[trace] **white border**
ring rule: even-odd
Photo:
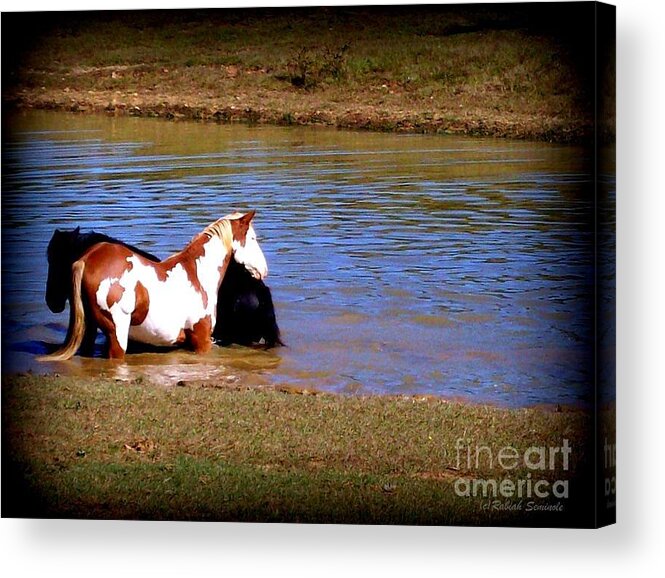
[[[152,573],[190,575],[231,571],[233,575],[343,576],[347,574],[371,576],[469,575],[470,570],[495,575],[503,570],[513,575],[561,576],[572,575],[656,575],[652,568],[662,568],[663,465],[665,458],[661,448],[665,382],[659,362],[663,355],[663,286],[664,246],[660,232],[665,228],[663,169],[663,64],[663,11],[656,0],[618,0],[618,276],[618,306],[619,456],[618,483],[619,525],[598,531],[331,526],[2,520],[0,524],[0,560],[6,576],[26,574],[117,576]],[[238,2],[89,1],[83,2],[58,1],[58,9],[243,6]],[[2,11],[52,9],[52,3],[31,0],[11,1],[2,4]],[[252,5],[307,5],[307,2],[263,2]],[[354,3],[327,1],[327,5]]]

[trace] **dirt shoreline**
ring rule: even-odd
[[[384,132],[411,134],[439,134],[516,139],[567,144],[580,144],[590,140],[593,132],[590,126],[572,124],[558,119],[523,115],[518,118],[501,118],[479,111],[464,117],[452,118],[443,111],[438,114],[409,111],[389,112],[367,106],[362,109],[305,108],[295,112],[274,107],[261,106],[257,97],[240,104],[193,102],[191,98],[174,96],[155,98],[149,95],[120,95],[102,92],[91,94],[82,92],[45,90],[40,92],[26,91],[5,99],[5,114],[24,109],[48,110],[82,114],[98,114],[162,119],[174,121],[189,121],[223,123],[264,124],[282,126],[322,126],[344,130]]]
[[[581,16],[574,10],[526,5],[480,6],[354,7],[265,10],[194,10],[26,14],[6,15],[7,24],[21,40],[3,62],[3,104],[6,112],[18,107],[197,121],[287,125],[321,125],[354,130],[501,137],[563,143],[588,143],[596,131],[613,135],[614,126],[595,126],[594,44],[583,29],[570,24]],[[610,77],[602,94],[610,107],[614,97]]]

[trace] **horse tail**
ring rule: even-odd
[[[38,357],[38,361],[62,361],[67,360],[74,356],[81,345],[85,331],[85,312],[82,299],[81,287],[83,274],[85,267],[85,261],[79,260],[72,265],[72,298],[70,302],[70,319],[67,337],[62,347],[54,353]]]

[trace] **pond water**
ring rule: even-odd
[[[427,394],[512,406],[555,403],[584,404],[590,400],[592,371],[593,195],[584,148],[492,139],[356,133],[326,129],[231,126],[28,111],[6,119],[3,134],[2,245],[2,370],[111,375],[126,379],[144,376],[169,385],[181,379],[210,377],[250,385],[286,385],[350,393]],[[270,268],[269,283],[286,347],[266,351],[238,346],[220,348],[202,357],[185,351],[129,355],[123,364],[79,356],[64,363],[37,363],[34,357],[65,338],[68,314],[51,314],[44,301],[47,244],[55,228],[98,230],[164,257],[179,250],[210,222],[236,209],[257,209],[255,227]]]

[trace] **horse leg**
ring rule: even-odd
[[[114,311],[112,314],[112,319],[115,329],[114,334],[109,334],[109,358],[114,359],[123,359],[127,350],[129,329],[131,320],[131,315],[121,312]]]
[[[127,345],[126,339],[123,345],[117,334],[117,327],[111,322],[109,330],[107,333],[107,355],[109,359],[117,359],[121,360],[124,359]]]
[[[122,327],[118,328],[116,321],[109,313],[95,309],[95,321],[106,337],[107,341],[107,357],[110,359],[124,359],[125,353],[127,346],[129,322],[129,316],[127,316],[127,331],[124,332],[124,342],[123,339],[123,331]]]
[[[199,354],[208,352],[212,347],[212,340],[211,336],[212,330],[212,322],[209,316],[202,319],[194,325],[192,330],[185,331],[187,338],[194,352]]]

